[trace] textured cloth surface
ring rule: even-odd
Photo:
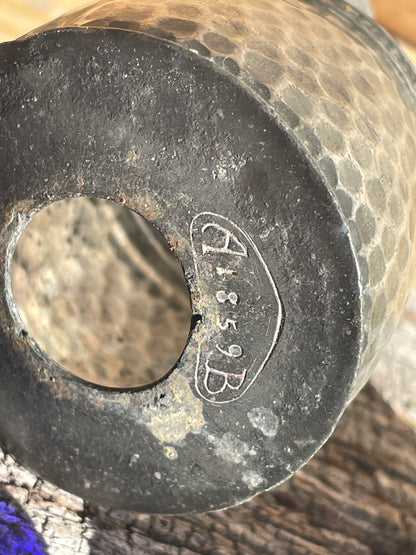
[[[43,542],[33,528],[27,516],[18,509],[16,505],[8,501],[0,500],[0,555],[46,555],[46,550],[43,545]]]

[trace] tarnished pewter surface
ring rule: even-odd
[[[85,498],[148,512],[179,512],[208,510],[237,503],[281,481],[306,462],[330,434],[352,394],[365,380],[380,343],[386,342],[414,280],[414,186],[415,122],[414,73],[393,42],[372,22],[342,2],[155,3],[138,6],[112,2],[96,5],[52,23],[49,28],[82,25],[93,29],[52,30],[2,47],[3,78],[2,182],[10,185],[3,191],[2,270],[7,294],[1,305],[2,390],[0,438],[5,447],[33,469]],[[147,390],[116,393],[77,381],[45,356],[26,334],[12,303],[8,271],[15,240],[32,213],[52,201],[75,195],[104,197],[124,203],[149,219],[165,234],[177,237],[175,250],[185,269],[195,316],[193,330],[180,362],[167,378]],[[258,374],[244,374],[256,348],[250,340],[258,330],[268,348],[258,347]],[[253,292],[266,278],[274,295],[253,303]],[[219,321],[212,318],[212,296],[204,295],[207,279],[221,313]],[[39,458],[35,437],[48,445],[49,459]],[[26,435],[9,414],[11,409],[31,427]],[[210,213],[195,242],[193,223]],[[39,95],[35,86],[45,86],[45,74],[54,92]],[[220,330],[236,334],[237,341],[220,341]],[[202,395],[197,362],[203,360],[202,383],[209,395]],[[242,254],[250,252],[258,262],[244,266]],[[264,333],[261,325],[274,309],[276,316]],[[26,390],[16,389],[16,366],[19,381],[30,384]],[[34,410],[34,398],[46,412]],[[246,302],[246,312],[232,308]],[[197,281],[203,264],[204,283]],[[36,179],[26,179],[34,166]],[[239,282],[248,266],[251,273]]]
[[[337,201],[350,233],[360,270],[363,318],[362,362],[355,392],[365,383],[381,349],[390,336],[416,279],[415,202],[416,174],[413,170],[416,156],[416,73],[390,37],[371,20],[341,1],[327,3],[323,0],[285,2],[252,1],[210,3],[191,1],[177,2],[162,0],[150,3],[100,2],[62,17],[47,25],[43,29],[77,25],[119,28],[138,31],[171,40],[204,56],[232,75],[264,100],[275,117],[288,129],[314,162]]]

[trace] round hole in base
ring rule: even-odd
[[[12,263],[12,288],[16,304],[26,330],[50,357],[74,374],[90,382],[109,387],[132,387],[148,385],[167,374],[179,358],[186,344],[191,325],[191,314],[190,298],[182,268],[161,234],[143,218],[128,209],[110,201],[93,198],[76,198],[57,202],[40,211],[26,227],[18,242]]]

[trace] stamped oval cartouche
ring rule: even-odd
[[[231,220],[218,214],[206,212],[197,215],[193,220],[191,226],[192,249],[195,262],[195,286],[197,293],[194,305],[202,315],[201,332],[203,339],[200,344],[195,372],[196,387],[201,396],[214,403],[232,402],[243,395],[261,372],[277,342],[283,321],[283,309],[279,293],[272,276],[258,249],[250,237]]]

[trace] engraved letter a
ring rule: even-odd
[[[209,252],[222,253],[248,258],[247,246],[238,239],[232,232],[218,224],[213,222],[204,225],[202,229],[202,233],[205,233],[207,229],[213,228],[221,233],[223,241],[222,246],[214,246],[203,243],[202,246],[202,252],[204,255]]]

